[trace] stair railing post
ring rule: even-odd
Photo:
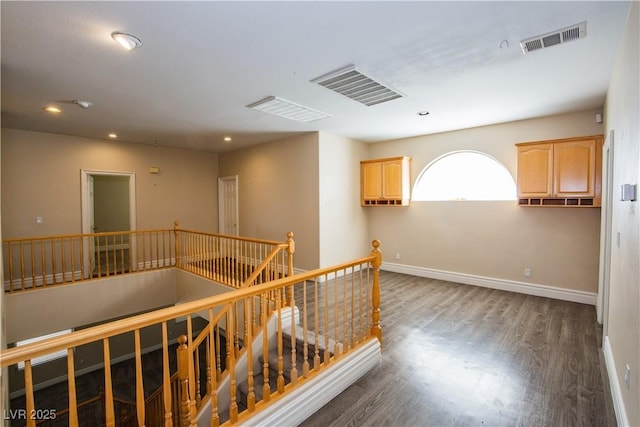
[[[286,250],[288,255],[287,277],[293,276],[293,256],[295,252],[295,242],[293,239],[293,232],[287,232],[287,241],[288,245]],[[293,306],[293,300],[294,288],[292,284],[290,288],[289,304],[287,305]]]
[[[191,425],[189,393],[189,359],[188,348],[186,344],[187,338],[184,334],[178,337],[179,345],[177,349],[178,376],[180,387],[179,400],[180,398],[180,426],[186,427]]]
[[[179,232],[179,223],[176,219],[176,221],[174,221],[174,236],[175,242],[174,246],[175,252],[175,263],[176,267],[181,267],[180,253]]]
[[[380,294],[379,271],[382,261],[382,254],[379,249],[380,245],[380,240],[373,240],[372,243],[373,248],[371,254],[374,259],[371,264],[373,271],[372,307],[372,322],[371,335],[376,336],[382,344],[382,332],[380,320]]]

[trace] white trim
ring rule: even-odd
[[[603,343],[603,349],[606,368],[609,380],[613,403],[613,404],[618,426],[623,427],[629,426],[629,423],[624,403],[615,365],[614,358],[610,342],[609,337],[605,335]]]
[[[291,393],[284,396],[242,424],[244,426],[265,426],[269,425],[286,426],[297,426],[372,369],[381,362],[381,347],[379,341],[375,338],[370,340],[357,350],[334,363],[320,374],[314,377]]]
[[[446,271],[415,266],[411,266],[393,263],[383,262],[381,268],[382,270],[447,281],[519,293],[591,305],[596,305],[597,293],[561,288],[539,284],[531,283],[488,277],[469,274]]]
[[[72,277],[74,281],[79,281],[83,280],[81,271],[78,270],[73,272],[56,273],[54,282],[54,274],[49,273],[43,276],[40,274],[35,276],[35,287],[34,284],[34,279],[31,275],[24,278],[24,288],[27,289],[43,287],[43,284],[47,286],[51,285],[52,286],[72,283]],[[12,281],[7,279],[3,284],[6,292],[11,289],[11,282],[13,282],[13,290],[22,290],[23,279],[19,278],[14,278]]]

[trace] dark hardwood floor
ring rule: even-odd
[[[596,321],[595,308],[591,306],[381,271],[381,316],[383,332],[382,363],[304,422],[304,426],[615,426],[616,422],[601,347],[601,333]]]

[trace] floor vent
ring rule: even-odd
[[[520,42],[521,48],[525,54],[535,50],[546,48],[571,41],[586,37],[586,21],[573,26],[524,40]]]
[[[402,97],[403,95],[379,83],[356,70],[354,65],[334,71],[310,81],[325,87],[351,99],[359,102],[367,106],[370,106],[390,101]]]

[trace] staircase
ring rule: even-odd
[[[279,395],[277,402],[273,402],[253,418],[239,418],[242,424],[271,425],[275,422],[280,425],[297,425],[374,367],[380,362],[381,352],[379,341],[375,338],[364,344],[362,348],[350,354],[336,359],[342,352],[343,345],[321,335],[316,336],[311,330],[306,333],[306,358],[304,331],[300,325],[295,327],[295,359],[296,371],[292,372],[293,362],[290,315],[283,313],[281,341],[282,351],[278,352],[277,319],[274,315],[270,322],[274,326],[269,328],[269,347],[267,367],[270,400]],[[249,385],[246,362],[247,356],[246,352],[237,360],[236,379],[236,399],[239,414],[249,407]],[[265,360],[263,354],[253,354],[253,386],[254,400],[257,405],[264,405],[264,379]],[[228,378],[219,384],[217,396],[220,426],[229,420],[230,385]],[[282,354],[282,389],[295,382],[306,381],[300,387],[283,397],[278,394],[279,354]],[[208,401],[200,410],[197,419],[198,426],[210,426],[211,406]],[[262,351],[262,335],[258,334],[253,341],[253,348]],[[288,424],[283,417],[285,413],[296,418]],[[313,378],[305,378],[311,370]],[[269,416],[276,417],[269,422]]]

